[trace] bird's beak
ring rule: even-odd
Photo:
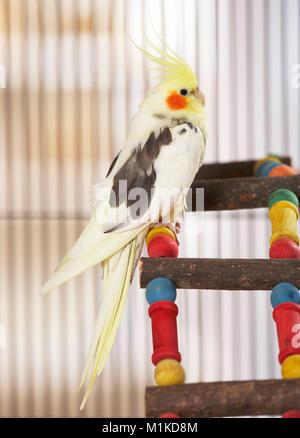
[[[201,101],[204,107],[206,101],[205,98],[204,94],[201,92],[199,88],[198,87],[194,93],[193,93],[195,97]]]

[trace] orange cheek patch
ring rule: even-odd
[[[187,104],[188,104],[187,99],[183,96],[180,95],[175,92],[171,93],[166,99],[166,102],[169,108],[173,110],[178,110],[186,108]]]

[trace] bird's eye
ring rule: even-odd
[[[188,94],[188,90],[184,88],[180,90],[180,94],[184,96],[186,96]]]

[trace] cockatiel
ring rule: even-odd
[[[99,263],[102,265],[103,290],[102,300],[97,319],[92,340],[80,382],[79,390],[87,380],[86,391],[81,405],[83,409],[96,377],[102,371],[114,341],[123,311],[129,286],[142,251],[145,236],[153,224],[161,222],[174,222],[184,212],[186,191],[191,185],[204,157],[206,141],[207,125],[204,108],[205,98],[199,89],[196,77],[189,65],[167,45],[162,42],[164,50],[151,43],[155,56],[141,49],[144,54],[153,61],[160,72],[160,83],[149,91],[131,122],[126,144],[112,164],[105,179],[92,187],[92,209],[90,221],[73,247],[58,266],[42,289],[42,294],[47,293],[70,278]]]

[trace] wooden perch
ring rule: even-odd
[[[223,163],[214,163],[204,164],[199,170],[196,176],[196,179],[216,179],[225,178],[248,177],[253,177],[253,170],[255,163],[256,165],[257,160],[249,160],[245,161],[239,161]],[[283,164],[291,165],[291,157],[280,157]]]
[[[300,379],[295,380],[268,380],[224,382],[210,383],[199,383],[154,387],[147,387],[145,396],[146,406],[146,417],[157,417],[165,412],[173,412],[184,418],[218,417],[237,416],[280,415],[289,410],[295,410],[300,409]]]
[[[140,284],[143,289],[153,278],[164,277],[169,279],[174,282],[175,286],[180,289],[228,290],[272,290],[279,282],[290,282],[300,289],[300,264],[298,259],[282,259],[278,260],[264,259],[215,259],[193,258],[142,258],[140,266]]]
[[[273,192],[279,189],[288,189],[294,192],[300,199],[300,175],[295,175],[291,176],[269,177],[264,178],[258,177],[219,179],[195,179],[191,189],[204,188],[204,211],[234,210],[243,209],[266,208],[268,204],[268,198]],[[195,194],[195,190],[193,190],[193,206],[189,210],[196,211]]]

